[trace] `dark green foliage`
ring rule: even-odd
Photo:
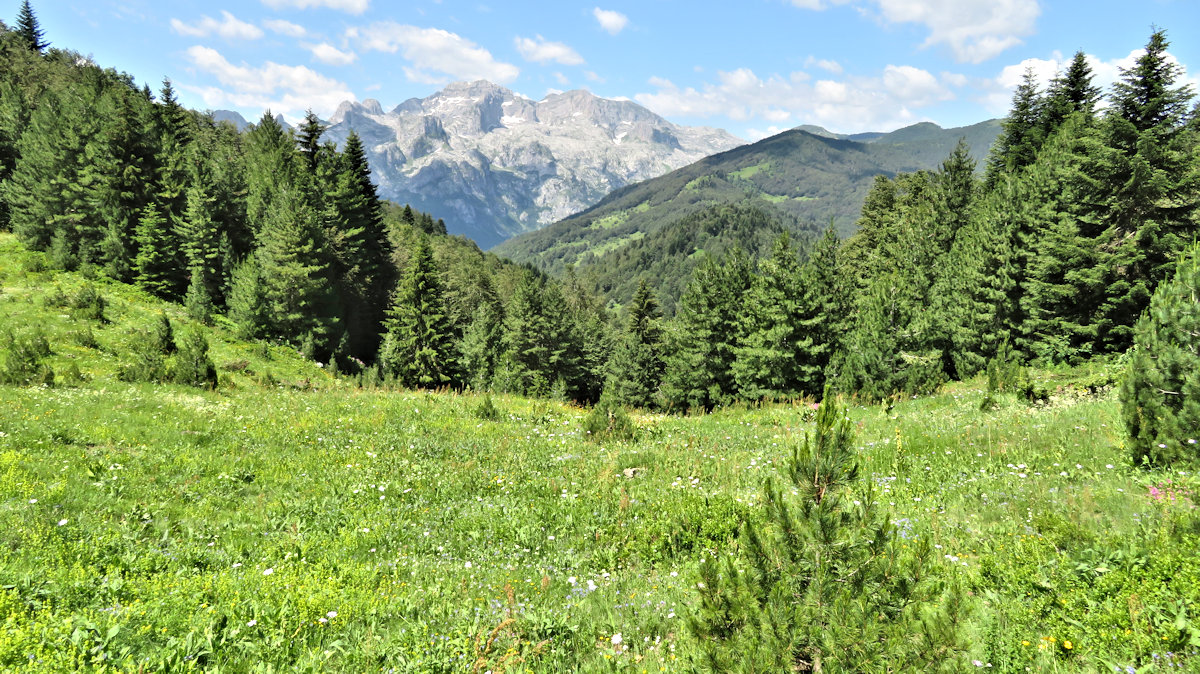
[[[770,257],[762,262],[754,276],[748,293],[738,300],[741,305],[739,332],[740,337],[731,367],[739,398],[753,401],[792,398],[801,393],[801,369],[807,355],[800,348],[805,337],[802,314],[804,308],[798,256],[786,232],[777,239]]]
[[[52,354],[50,345],[44,334],[35,330],[32,334],[24,336],[16,336],[10,332],[0,333],[0,350],[4,351],[3,368],[0,372],[0,383],[22,386],[53,386],[55,382],[55,372],[44,360]]]
[[[735,249],[722,264],[709,257],[696,269],[687,293],[681,300],[680,312],[667,337],[669,354],[662,387],[665,404],[670,410],[685,411],[691,408],[710,410],[715,406],[735,399],[737,389],[732,368],[735,361],[740,331],[739,326],[745,296],[751,287],[752,277],[750,261],[740,249]]]
[[[29,0],[23,0],[14,29],[26,47],[31,51],[40,53],[50,44],[44,40],[44,33],[40,28],[38,22],[30,4]]]
[[[498,389],[529,395],[549,395],[556,387],[567,397],[576,397],[580,370],[580,350],[576,328],[560,286],[534,271],[526,270],[515,290],[506,311],[505,322],[504,349],[497,367],[494,384]]]
[[[1100,98],[1100,88],[1092,84],[1093,73],[1083,51],[1076,51],[1067,72],[1053,79],[1046,94],[1043,109],[1042,130],[1047,139],[1071,116],[1077,114],[1089,119],[1094,115],[1096,105]]]
[[[211,324],[214,308],[212,299],[200,269],[197,267],[192,270],[192,276],[184,302],[185,308],[190,318],[205,325]]]
[[[262,274],[256,257],[252,254],[233,270],[228,299],[228,316],[235,325],[239,335],[245,338],[257,338],[265,335],[269,320]]]
[[[1137,322],[1134,346],[1121,389],[1122,413],[1129,439],[1134,464],[1166,464],[1181,460],[1194,460],[1200,456],[1200,248],[1194,245],[1179,261],[1174,278],[1160,285],[1145,315]]]
[[[147,348],[156,353],[164,355],[172,355],[177,349],[173,326],[165,313],[160,313],[158,318],[154,323],[145,341]]]
[[[487,421],[498,421],[504,416],[498,407],[495,406],[492,396],[488,392],[480,403],[475,409],[474,413],[477,418]]]
[[[1170,274],[1177,255],[1195,234],[1195,214],[1200,203],[1200,159],[1183,128],[1193,93],[1190,86],[1175,83],[1182,73],[1181,66],[1169,59],[1164,31],[1155,32],[1132,68],[1122,71],[1122,79],[1115,84],[1110,108],[1102,126],[1101,143],[1090,149],[1082,168],[1086,181],[1080,195],[1084,204],[1080,219],[1099,230],[1095,243],[1101,254],[1097,265],[1103,276],[1104,295],[1094,321],[1097,352],[1120,352],[1132,343],[1133,324],[1146,307],[1158,283]]]
[[[157,205],[148,203],[139,220],[136,232],[137,255],[134,260],[135,281],[138,286],[159,297],[168,298],[173,295],[177,262],[172,252],[177,244],[175,237]]]
[[[197,327],[186,331],[174,359],[171,378],[177,384],[213,389],[217,386],[218,378],[215,366],[209,355],[209,345],[203,331]]]
[[[933,548],[927,537],[905,543],[875,500],[872,485],[860,483],[850,421],[832,396],[826,395],[817,413],[815,432],[796,446],[784,470],[784,485],[768,479],[763,490],[767,522],[744,525],[735,554],[707,559],[701,566],[700,605],[688,629],[699,644],[696,668],[712,672],[859,671],[955,671],[964,648],[960,625],[964,617],[963,596],[935,574]]]
[[[475,390],[484,390],[490,386],[495,372],[496,364],[502,349],[504,319],[503,310],[499,303],[486,302],[479,305],[463,332],[459,345],[459,360],[465,383]]]
[[[1022,83],[1018,86],[1013,96],[1012,108],[1002,124],[1002,131],[995,143],[988,158],[986,180],[989,186],[994,185],[1001,174],[1014,172],[1032,163],[1045,137],[1046,130],[1043,123],[1045,101],[1039,91],[1032,69],[1026,69]]]
[[[80,319],[96,321],[102,323],[108,322],[104,314],[106,302],[102,294],[92,284],[88,283],[82,286],[70,300],[69,307],[73,316]]]
[[[386,376],[393,377],[402,385],[409,388],[434,389],[457,385],[460,379],[454,333],[445,310],[439,278],[428,241],[423,238],[395,294],[380,355],[380,363]]]
[[[118,371],[118,378],[123,381],[132,382],[140,382],[163,383],[169,380],[168,360],[161,344],[155,343],[160,336],[153,332],[136,331],[132,334],[128,353],[124,354],[125,359]],[[175,349],[175,344],[171,340],[171,349]]]
[[[606,389],[582,423],[582,431],[588,439],[597,442],[613,441],[630,442],[635,440],[637,432],[637,427],[624,407]]]
[[[320,138],[326,128],[311,109],[306,110],[305,120],[300,125],[296,137],[296,144],[303,158],[308,170],[312,175],[316,175],[318,165],[321,159],[320,153],[322,149]]]
[[[656,298],[646,282],[642,280],[627,310],[626,326],[610,362],[610,373],[606,389],[618,404],[641,408],[652,408],[658,401],[658,391],[665,369],[665,357],[660,312]]]

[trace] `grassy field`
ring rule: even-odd
[[[179,310],[121,285],[45,271],[41,258],[0,237],[0,330],[46,336],[57,385],[0,388],[0,671],[387,671],[454,672],[687,671],[692,651],[685,620],[696,603],[700,560],[731,554],[739,523],[761,521],[760,486],[812,425],[808,404],[732,409],[701,417],[634,416],[640,431],[634,443],[598,443],[581,436],[582,409],[554,402],[495,396],[498,418],[481,414],[479,395],[363,390],[283,347],[241,343],[219,324],[207,333],[222,380],[217,391],[118,380],[127,346],[165,310],[179,330],[188,323]],[[969,651],[951,670],[1100,672],[1200,670],[1200,532],[1191,467],[1153,472],[1129,465],[1114,393],[1101,386],[1111,371],[1036,372],[1054,394],[1044,406],[1002,396],[997,409],[981,413],[982,382],[954,384],[935,396],[851,409],[866,484],[875,485],[901,538],[929,539],[938,547],[940,573],[960,577],[970,591]],[[105,297],[104,321],[79,315],[66,302],[89,286]]]

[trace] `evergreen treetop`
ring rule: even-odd
[[[44,40],[44,33],[41,29],[35,14],[28,0],[23,0],[15,26],[15,31],[31,51],[42,53],[50,44]]]

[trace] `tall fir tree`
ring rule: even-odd
[[[1185,144],[1184,124],[1193,92],[1189,85],[1178,85],[1182,67],[1169,58],[1164,31],[1153,32],[1143,53],[1131,68],[1122,71],[1122,78],[1114,85],[1111,103],[1102,126],[1102,142],[1088,155],[1082,170],[1086,176],[1083,217],[1101,230],[1097,243],[1102,254],[1099,262],[1107,290],[1095,320],[1097,352],[1120,352],[1132,343],[1133,324],[1146,307],[1158,283],[1169,275],[1178,254],[1196,233],[1195,214],[1200,203],[1200,158]]]
[[[14,29],[24,45],[33,52],[42,53],[50,44],[44,40],[44,33],[40,26],[29,0],[23,0],[18,15]]]
[[[432,389],[458,385],[460,377],[454,331],[446,313],[439,276],[428,240],[422,237],[397,290],[387,323],[379,360],[385,375],[395,378],[402,385],[409,388]]]
[[[547,395],[557,390],[565,396],[573,396],[580,372],[580,351],[574,324],[560,287],[534,270],[525,270],[505,311],[504,350],[497,368],[495,385],[501,389],[529,395]]]
[[[710,410],[716,406],[734,400],[737,391],[732,368],[738,346],[739,322],[743,300],[751,285],[751,263],[743,251],[738,247],[730,253],[722,263],[708,257],[696,268],[686,293],[680,302],[680,311],[668,332],[668,359],[662,387],[664,403],[669,409],[683,411],[690,408]]]
[[[658,391],[665,368],[665,359],[661,321],[662,315],[656,298],[645,279],[641,279],[628,308],[625,329],[615,350],[609,366],[610,372],[605,390],[618,404],[647,409],[658,404]]]
[[[988,156],[985,182],[990,188],[997,182],[1001,174],[1015,171],[1032,163],[1044,139],[1044,129],[1042,121],[1045,102],[1039,89],[1032,69],[1027,69],[1013,96],[1012,105],[1009,113],[1002,123],[1001,133],[994,143]]]
[[[1048,139],[1071,115],[1080,114],[1087,118],[1094,117],[1096,106],[1101,97],[1101,89],[1093,84],[1094,74],[1084,52],[1076,51],[1066,72],[1053,79],[1046,94],[1042,115],[1042,134]]]
[[[785,232],[776,240],[769,258],[761,262],[745,298],[739,322],[739,342],[734,350],[735,358],[730,365],[739,398],[749,400],[794,398],[801,390],[801,369],[805,355],[800,348],[804,336],[802,330],[803,292],[797,251],[792,247],[789,235]]]

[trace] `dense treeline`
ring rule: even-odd
[[[877,177],[853,236],[841,242],[831,227],[820,240],[794,242],[779,221],[751,207],[727,206],[703,210],[681,224],[680,242],[707,235],[707,250],[673,250],[668,237],[629,251],[628,303],[614,316],[590,284],[567,270],[561,281],[483,253],[466,239],[446,236],[445,223],[377,198],[361,142],[353,133],[340,150],[322,139],[323,126],[311,112],[297,130],[286,130],[269,113],[244,133],[180,106],[168,81],[156,97],[128,77],[46,44],[31,12],[0,35],[0,222],[63,268],[91,270],[183,304],[199,320],[230,320],[245,336],[283,341],[367,379],[425,388],[466,386],[595,402],[605,390],[621,404],[675,410],[822,394],[826,386],[871,399],[931,391],[946,380],[974,376],[998,355],[1043,363],[1072,363],[1129,349],[1136,320],[1195,233],[1200,195],[1200,122],[1162,32],[1153,33],[1144,53],[1103,100],[1082,54],[1043,92],[1028,75],[982,172],[962,142],[936,170]],[[680,298],[655,296],[655,263],[695,267]],[[676,315],[664,320],[664,302]]]

